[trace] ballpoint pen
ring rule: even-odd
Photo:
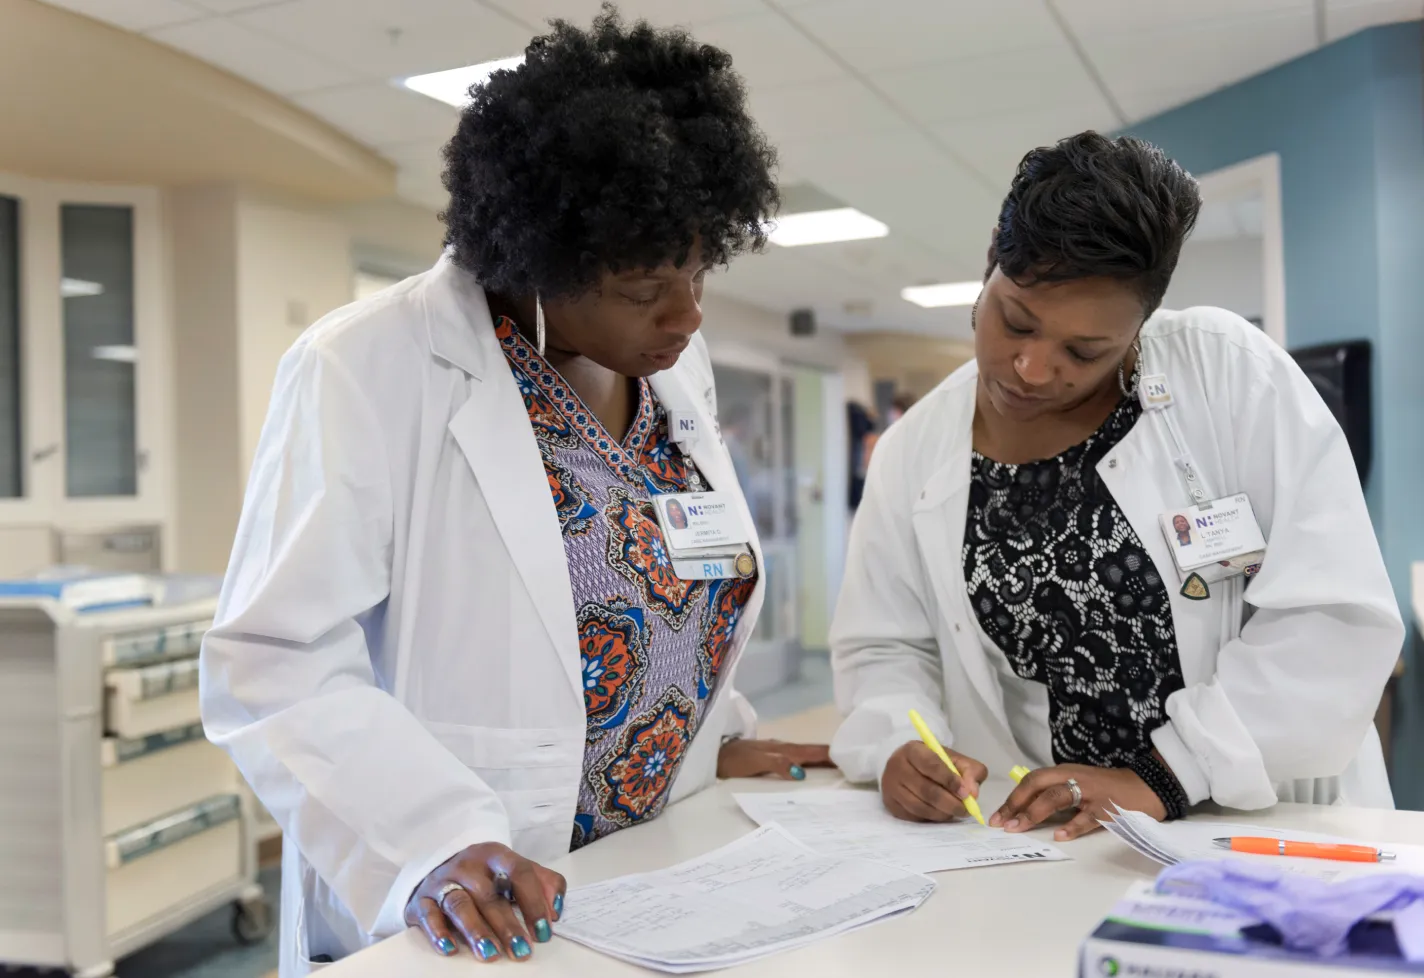
[[[1281,839],[1258,837],[1215,838],[1212,843],[1218,848],[1248,854],[1289,856],[1355,862],[1380,862],[1394,860],[1396,855],[1369,846],[1300,842]]]
[[[952,773],[958,777],[963,777],[955,765],[916,710],[910,710],[909,717],[915,729],[926,746],[937,755]],[[987,825],[975,797],[967,795],[962,801],[964,808],[980,825]]]

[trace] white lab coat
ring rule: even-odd
[[[1222,309],[1156,313],[1141,333],[1144,374],[1166,375],[1175,404],[1146,413],[1096,469],[1168,584],[1185,687],[1167,699],[1168,722],[1152,738],[1195,802],[1210,798],[1225,806],[1257,810],[1281,800],[1394,807],[1372,717],[1403,642],[1403,627],[1343,433],[1308,380],[1289,356],[1252,325]],[[851,541],[847,571],[831,637],[838,705],[846,717],[832,744],[832,757],[852,781],[876,781],[892,751],[915,737],[905,714],[917,708],[942,738],[1001,773],[1020,761],[997,673],[980,641],[963,574],[962,551],[970,478],[977,367],[972,362],[954,374],[885,434],[878,445]],[[1246,491],[1269,544],[1258,575],[1214,584],[1206,601],[1185,599],[1158,515],[1191,503],[1169,423],[1176,423],[1210,499]]]
[[[216,621],[201,650],[202,713],[208,736],[227,750],[284,831],[281,978],[308,975],[314,955],[344,956],[404,928],[403,909],[412,891],[435,866],[470,844],[495,840],[544,863],[569,851],[585,746],[585,719],[576,618],[560,526],[526,410],[496,338],[482,288],[446,257],[433,270],[329,315],[305,333],[282,361],[256,457]],[[676,367],[651,381],[669,411],[693,411],[703,434],[690,453],[714,489],[731,494],[752,524],[716,428],[712,373],[704,344],[697,338]],[[754,718],[745,700],[730,689],[734,664],[755,625],[764,590],[758,585],[740,622],[722,682],[674,786],[674,802],[713,782],[722,737],[752,735]]]

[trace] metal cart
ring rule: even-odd
[[[223,906],[232,905],[234,937],[241,942],[259,942],[269,933],[275,917],[257,881],[257,833],[253,801],[227,756],[206,741],[199,722],[196,657],[216,604],[210,583],[174,580],[162,605],[80,614],[53,600],[0,599],[0,964],[64,970],[82,978],[106,978],[116,960]]]

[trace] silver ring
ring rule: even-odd
[[[1072,806],[1075,810],[1081,808],[1082,800],[1082,791],[1076,779],[1070,778],[1066,783],[1071,793],[1072,799]]]
[[[454,882],[447,882],[437,891],[435,899],[436,903],[443,911],[445,899],[452,893],[465,889],[460,883]]]

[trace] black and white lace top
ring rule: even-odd
[[[969,596],[982,631],[1001,650],[1017,677],[1047,686],[1049,731],[1054,762],[1125,768],[1151,751],[1150,732],[1166,722],[1165,702],[1183,684],[1167,587],[1129,522],[1097,475],[1096,465],[1131,429],[1143,410],[1136,398],[1125,398],[1093,436],[1056,457],[1018,465],[999,463],[975,453],[962,559]]]

